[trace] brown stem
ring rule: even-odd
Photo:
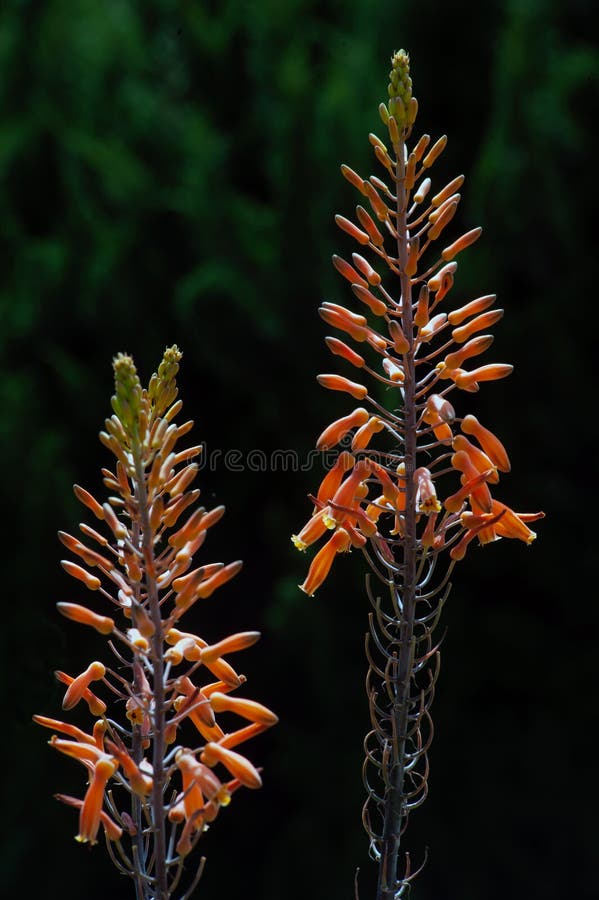
[[[141,526],[141,543],[144,560],[145,584],[150,607],[150,617],[154,626],[154,633],[151,639],[151,659],[153,670],[153,699],[154,703],[153,722],[153,784],[151,801],[154,838],[155,868],[155,883],[153,900],[168,900],[169,894],[167,880],[166,853],[166,819],[164,798],[165,773],[164,769],[165,733],[165,698],[162,624],[159,597],[156,582],[156,566],[154,554],[153,537],[149,519],[149,506],[143,464],[139,456],[135,461],[137,483],[136,490]]]
[[[133,821],[137,831],[132,837],[132,842],[134,849],[133,858],[139,871],[135,872],[134,879],[136,894],[136,900],[144,900],[145,893],[143,880],[142,876],[146,874],[142,835],[143,831],[141,800],[137,794],[132,793],[131,809]],[[143,757],[141,727],[132,722],[132,756],[138,766]],[[141,663],[136,654],[134,658],[133,671],[133,680],[134,694],[139,696],[142,692],[142,687],[139,670]],[[140,528],[138,522],[133,522],[133,543],[138,546],[140,538]],[[138,604],[140,600],[139,585],[135,585],[135,597]]]
[[[413,331],[412,290],[411,278],[405,272],[408,259],[407,198],[405,184],[404,140],[393,147],[396,158],[397,194],[397,240],[402,302],[402,329],[411,346],[403,356],[405,379],[403,387],[404,391],[405,479],[406,487],[405,532],[403,544],[403,573],[400,585],[394,585],[392,591],[401,590],[402,611],[399,654],[391,673],[392,711],[392,729],[393,733],[388,783],[385,798],[385,810],[377,895],[377,900],[393,900],[397,895],[398,863],[402,825],[405,812],[405,750],[413,659],[413,643],[416,583],[416,521],[414,473],[416,468],[416,451],[417,431],[415,394],[416,384]]]

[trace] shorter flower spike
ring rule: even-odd
[[[201,444],[182,449],[177,443],[194,425],[174,421],[183,404],[177,399],[176,377],[181,356],[177,347],[168,348],[147,389],[142,388],[132,357],[122,353],[114,359],[115,389],[112,414],[99,438],[114,456],[114,467],[102,469],[104,484],[112,495],[102,504],[81,487],[75,487],[76,496],[98,521],[101,532],[82,522],[80,538],[61,530],[59,540],[79,561],[62,561],[65,572],[97,593],[97,603],[110,602],[110,616],[75,602],[57,603],[61,615],[109,637],[108,646],[117,661],[112,668],[97,660],[75,677],[59,670],[54,674],[65,689],[63,708],[70,711],[83,700],[96,720],[87,729],[46,716],[34,716],[34,722],[52,731],[49,745],[85,768],[88,786],[83,799],[60,794],[58,799],[79,810],[78,842],[95,844],[101,824],[108,840],[120,842],[111,857],[121,872],[153,894],[189,896],[198,877],[190,874],[188,888],[183,887],[183,857],[192,851],[205,830],[242,784],[255,789],[262,783],[257,768],[231,748],[264,731],[278,720],[274,712],[254,700],[227,696],[247,681],[223,657],[253,645],[260,635],[255,630],[233,634],[210,643],[198,635],[174,627],[196,600],[208,597],[240,571],[242,561],[194,563],[194,556],[225,512],[222,504],[210,510],[195,507],[201,491],[190,488],[200,468],[193,460],[202,450]],[[95,680],[102,680],[115,707],[114,712],[89,688]],[[227,739],[218,717],[240,715],[242,723]],[[210,766],[223,763],[228,771],[224,782],[199,758],[207,749]],[[193,750],[179,750],[176,743],[188,732],[197,743]],[[90,539],[100,552],[85,545]]]

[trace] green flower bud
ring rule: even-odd
[[[398,50],[392,57],[392,68],[389,74],[390,82],[388,86],[388,91],[390,99],[388,111],[390,115],[394,117],[400,131],[414,124],[407,110],[413,111],[414,107],[412,103],[412,81],[409,74],[409,55],[403,50]]]
[[[138,437],[139,417],[141,406],[142,388],[132,357],[126,354],[119,353],[113,360],[113,366],[115,382],[115,394],[112,399],[112,407],[122,424],[129,440],[134,440]]]
[[[176,379],[182,354],[176,344],[165,350],[157,372],[151,379],[148,392],[149,400],[153,405],[155,415],[161,416],[176,399],[178,391],[176,383]]]

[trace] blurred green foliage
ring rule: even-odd
[[[147,379],[167,343],[184,349],[181,396],[209,450],[295,449],[303,460],[324,424],[345,406],[317,389],[313,376],[329,366],[315,309],[320,298],[348,299],[328,259],[353,248],[331,225],[334,212],[351,213],[354,196],[337,171],[343,161],[366,173],[374,170],[366,133],[381,129],[375,107],[384,96],[389,54],[401,45],[410,50],[421,130],[450,136],[448,151],[434,169],[439,186],[461,170],[468,176],[458,228],[484,224],[484,238],[461,262],[457,290],[466,298],[496,289],[507,312],[495,344],[503,360],[517,363],[512,380],[482,393],[477,409],[507,441],[515,471],[505,482],[505,499],[520,508],[545,508],[549,517],[534,548],[492,547],[460,569],[444,621],[449,628],[438,700],[430,800],[413,818],[406,845],[417,860],[428,843],[432,858],[414,893],[419,898],[594,897],[595,761],[580,732],[596,722],[595,662],[599,616],[586,592],[595,553],[590,523],[573,532],[597,450],[593,389],[595,338],[591,114],[599,76],[591,0],[490,0],[489,4],[353,0],[236,2],[232,0],[4,0],[0,10],[0,464],[3,475],[5,627],[2,636],[4,722],[2,883],[10,896],[130,897],[129,886],[113,871],[100,848],[88,854],[72,841],[73,815],[50,798],[54,790],[80,791],[80,774],[53,757],[29,715],[60,708],[50,671],[59,666],[79,671],[98,650],[98,642],[57,620],[53,603],[67,596],[54,534],[79,520],[71,482],[98,489],[105,456],[95,437],[109,406],[112,354],[130,351]],[[360,826],[362,736],[367,726],[362,645],[366,608],[358,559],[349,560],[313,601],[296,591],[306,564],[287,541],[310,511],[304,495],[317,484],[318,471],[231,472],[222,467],[202,473],[205,497],[225,502],[229,511],[209,547],[216,558],[247,560],[243,576],[197,625],[216,638],[231,624],[264,629],[263,643],[247,657],[253,695],[281,712],[281,725],[255,749],[265,768],[265,790],[239,799],[205,839],[209,863],[199,895],[263,899],[351,896],[354,867],[361,866],[365,900],[372,875]]]

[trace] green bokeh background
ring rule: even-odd
[[[496,331],[495,358],[516,363],[513,377],[464,402],[508,444],[514,471],[502,480],[502,499],[520,509],[546,509],[534,547],[504,543],[472,553],[458,569],[445,617],[443,668],[434,710],[437,732],[431,755],[430,799],[413,817],[405,844],[419,862],[427,845],[431,858],[412,895],[418,900],[597,897],[597,703],[598,612],[594,584],[597,429],[595,216],[592,134],[599,68],[591,0],[490,0],[486,3],[391,0],[257,0],[253,3],[191,0],[4,0],[0,8],[0,460],[5,537],[3,543],[1,884],[7,896],[69,900],[131,897],[130,885],[112,869],[101,846],[91,851],[74,843],[75,815],[51,799],[54,791],[81,792],[81,770],[46,747],[47,735],[29,721],[33,712],[57,715],[61,698],[51,670],[79,671],[101,652],[101,639],[57,618],[55,601],[83,599],[59,566],[58,528],[73,531],[80,517],[72,482],[101,493],[100,466],[110,463],[96,436],[110,405],[112,355],[131,351],[144,378],[152,373],[166,344],[177,342],[185,354],[180,393],[208,451],[294,450],[304,461],[325,424],[349,408],[342,398],[319,390],[313,376],[331,369],[316,308],[321,297],[343,303],[350,295],[330,264],[331,253],[355,249],[333,226],[333,213],[351,214],[356,197],[337,169],[343,161],[365,174],[376,171],[366,134],[383,130],[375,109],[385,95],[389,53],[403,45],[410,50],[421,131],[449,135],[449,146],[433,172],[438,188],[461,171],[468,176],[454,234],[483,223],[484,238],[461,259],[455,301],[495,291],[507,315]],[[323,470],[230,471],[222,464],[201,474],[204,497],[229,509],[206,545],[206,559],[245,559],[244,574],[194,614],[188,625],[213,640],[233,630],[260,627],[264,639],[243,659],[251,695],[278,710],[282,723],[247,752],[264,767],[264,791],[238,795],[204,840],[208,863],[198,898],[353,898],[354,869],[361,867],[362,900],[372,897],[373,870],[361,824],[361,741],[367,725],[363,649],[367,607],[358,555],[342,562],[314,600],[296,590],[308,563],[288,542],[310,512],[307,499]]]

